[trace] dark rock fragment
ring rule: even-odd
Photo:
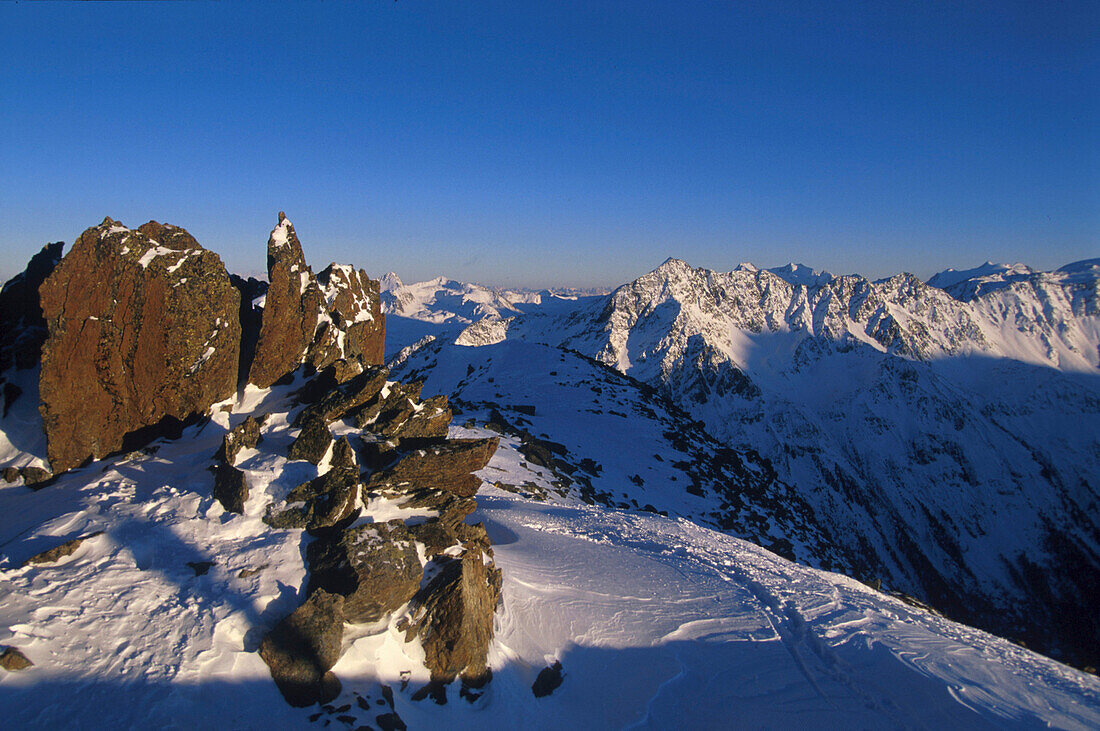
[[[340,658],[344,619],[342,610],[343,597],[320,590],[311,594],[307,601],[272,629],[262,640],[259,649],[260,656],[267,664],[278,687],[289,704],[300,707],[331,701],[339,694],[342,685],[330,669]]]
[[[333,441],[332,435],[324,421],[317,417],[306,422],[298,436],[288,449],[287,458],[293,460],[306,460],[316,465],[320,463]]]
[[[21,650],[8,645],[0,655],[0,667],[10,672],[21,671],[35,664],[25,656]]]
[[[215,564],[213,561],[198,561],[196,562],[186,562],[186,565],[192,569],[196,577],[206,575]]]
[[[254,449],[262,441],[261,432],[262,425],[266,419],[266,414],[259,419],[249,416],[240,424],[230,430],[223,439],[223,443],[215,457],[229,464],[234,464],[239,451],[245,448]]]
[[[321,589],[344,597],[343,611],[347,621],[357,623],[375,622],[409,601],[419,588],[422,570],[412,537],[400,520],[385,523],[361,525],[340,532],[337,536],[317,539],[307,547],[307,559],[310,571],[309,582],[310,591]]]
[[[551,665],[541,670],[532,686],[533,695],[538,698],[548,696],[562,684],[563,680],[562,666],[560,661],[556,661]]]
[[[221,504],[226,511],[240,514],[244,514],[244,505],[249,496],[249,489],[244,472],[228,463],[219,463],[216,468],[214,480],[213,495]]]
[[[98,531],[69,540],[51,549],[38,553],[24,561],[22,565],[36,565],[56,562],[62,558],[72,554],[86,541],[97,536],[101,535],[104,531]]]

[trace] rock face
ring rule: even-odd
[[[61,259],[63,242],[48,244],[30,260],[26,270],[5,283],[0,293],[0,373],[14,367],[20,369],[31,368],[38,362],[42,345],[48,333],[39,300],[39,288]]]
[[[310,571],[310,591],[321,589],[344,596],[344,615],[347,621],[358,623],[374,622],[405,604],[418,591],[422,569],[412,537],[402,521],[394,520],[387,523],[357,526],[311,543],[307,548],[307,558]]]
[[[339,694],[342,685],[330,670],[340,657],[343,628],[343,597],[320,590],[313,593],[305,603],[283,620],[262,639],[259,653],[270,669],[272,676],[288,703],[295,706],[303,706],[330,701]]]
[[[235,392],[240,342],[239,298],[218,255],[204,249],[182,228],[150,222],[133,231],[108,218],[84,232],[38,290],[49,333],[41,354],[40,399],[51,465],[55,474],[123,448],[127,435],[140,436],[142,430],[183,420]]]
[[[475,494],[480,484],[480,479],[470,474],[485,467],[497,448],[499,441],[496,437],[487,439],[456,439],[411,452],[394,466],[373,475],[368,483],[371,488],[398,488],[409,492],[420,489],[434,489],[447,491],[461,497],[469,497]]]
[[[336,365],[337,380],[343,381],[360,372],[365,364],[379,364],[383,361],[385,325],[378,294],[378,285],[361,272],[345,266],[331,265],[316,278],[306,263],[299,240],[290,221],[280,212],[278,224],[271,233],[268,244],[268,266],[269,282],[255,354],[248,381],[264,389],[305,362],[318,370]]]
[[[452,682],[459,674],[468,685],[478,687],[488,681],[487,651],[492,635],[494,611],[500,594],[501,578],[499,569],[486,567],[481,551],[475,548],[465,552],[461,559],[442,558],[442,568],[414,599],[419,608],[409,634],[420,637],[425,651],[425,663],[431,671],[433,682]]]

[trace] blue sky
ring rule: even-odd
[[[376,276],[394,269],[408,282],[440,275],[497,285],[618,285],[675,256],[714,269],[802,262],[820,269],[879,277],[904,270],[925,276],[945,267],[1020,260],[1045,269],[1100,254],[1100,3],[773,3],[694,2],[472,3],[366,0],[355,3],[1,3],[0,25],[5,51],[0,78],[0,273],[9,278],[45,241],[72,239],[107,215],[134,227],[150,219],[181,224],[240,273],[262,272],[266,238],[281,208],[294,222],[315,271],[332,260],[354,263]]]

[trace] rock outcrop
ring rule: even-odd
[[[5,283],[0,293],[0,373],[11,368],[28,369],[38,363],[42,345],[46,338],[47,329],[39,298],[39,288],[62,258],[63,242],[49,243],[31,258],[26,269]]]
[[[310,571],[310,591],[321,589],[344,596],[344,615],[347,621],[357,623],[375,622],[409,601],[418,590],[423,572],[413,538],[402,521],[394,520],[387,523],[361,525],[316,540],[307,547],[307,559]]]
[[[385,318],[380,309],[377,282],[351,267],[332,264],[316,277],[306,262],[302,249],[291,222],[280,212],[278,225],[272,230],[268,243],[268,268],[269,280],[258,339],[248,381],[262,388],[268,387],[306,362],[318,371],[333,365],[338,381],[344,381],[362,371],[365,364],[381,364],[384,354]]]
[[[219,257],[200,246],[184,229],[151,221],[134,231],[108,218],[83,233],[38,290],[49,334],[42,349],[40,397],[51,468],[57,473],[124,448],[128,441],[154,435],[156,428],[175,425],[235,392],[240,342],[239,297]]]
[[[486,566],[481,551],[475,547],[465,551],[461,558],[441,558],[439,571],[413,599],[417,607],[414,620],[408,632],[410,637],[419,636],[425,652],[425,661],[435,682],[448,683],[460,675],[467,686],[479,687],[488,681],[490,674],[487,662],[488,645],[492,635],[493,614],[500,595],[501,577],[499,569]]]
[[[420,385],[386,382],[384,369],[369,369],[338,385],[331,370],[322,372],[296,393],[300,401],[307,401],[296,422],[304,426],[288,457],[325,454],[332,439],[328,424],[339,419],[358,422],[365,412],[356,450],[345,435],[333,443],[326,472],[292,489],[283,501],[269,505],[263,520],[277,529],[305,528],[316,538],[305,548],[309,577],[306,608],[316,596],[341,598],[339,617],[333,622],[375,623],[407,606],[409,614],[398,620],[409,638],[421,638],[432,681],[413,698],[433,697],[439,703],[446,702],[446,685],[461,675],[464,695],[472,700],[491,676],[486,659],[493,631],[493,616],[501,594],[501,572],[493,566],[491,542],[482,524],[468,525],[464,520],[476,507],[474,496],[482,480],[471,473],[486,467],[497,447],[498,439],[445,439],[452,414],[445,399],[435,397],[419,402]],[[323,695],[320,677],[332,664],[315,666],[307,673],[309,693],[287,688],[285,662],[273,656],[272,674],[290,703]],[[417,509],[416,518],[371,522],[364,508],[380,501],[398,509]],[[424,424],[411,435],[393,435],[392,424]]]

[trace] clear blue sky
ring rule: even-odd
[[[596,286],[626,282],[673,255],[699,266],[728,270],[743,260],[770,267],[792,260],[828,270],[882,276],[906,269],[924,277],[944,267],[1021,260],[1046,269],[1100,254],[1100,2],[883,3],[585,2],[449,2],[364,0],[354,3],[0,3],[0,276],[12,276],[45,241],[72,239],[107,214],[133,227],[151,219],[183,225],[238,272],[262,272],[266,238],[281,208],[294,222],[315,270],[333,260],[354,263],[376,276],[392,269],[408,281],[443,275],[491,284]]]

